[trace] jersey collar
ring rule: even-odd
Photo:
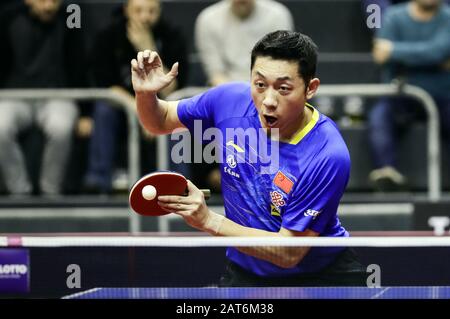
[[[304,104],[313,111],[312,117],[308,124],[300,131],[294,135],[294,136],[289,142],[289,144],[295,145],[299,143],[315,126],[317,123],[319,119],[319,113],[313,106],[308,103]]]

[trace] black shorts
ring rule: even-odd
[[[280,287],[285,286],[298,287],[339,286],[366,286],[366,281],[369,274],[360,262],[356,253],[352,248],[347,248],[337,256],[335,260],[328,266],[319,272],[280,277],[262,277],[249,272],[241,267],[230,261],[227,262],[226,268],[225,272],[220,279],[219,287]]]

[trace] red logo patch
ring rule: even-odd
[[[281,207],[285,205],[285,202],[283,198],[282,194],[276,191],[272,191],[274,192],[270,192],[271,200],[271,201],[277,208]]]
[[[292,181],[280,171],[278,171],[273,181],[276,186],[277,186],[281,189],[287,194],[289,194],[291,191],[294,184],[293,181]]]

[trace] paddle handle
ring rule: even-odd
[[[210,189],[200,189],[200,191],[204,194],[205,200],[207,200],[211,197],[211,193]],[[188,194],[187,188],[184,194],[184,196],[187,196]]]
[[[200,190],[204,195],[205,199],[207,200],[211,197],[211,193],[210,189],[200,189]]]

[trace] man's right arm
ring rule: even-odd
[[[184,128],[184,126],[178,118],[177,111],[178,101],[166,101],[157,98],[156,94],[145,92],[137,92],[135,93],[138,116],[142,125],[143,125],[145,129],[153,134],[169,134],[174,130],[178,128]]]
[[[146,50],[138,53],[137,58],[131,61],[132,82],[135,92],[138,116],[140,121],[146,130],[153,134],[167,134],[178,128],[183,128],[184,126],[179,119],[177,112],[178,101],[172,101],[170,102],[158,99],[157,93],[172,83],[176,77],[178,72],[178,63],[175,63],[167,74],[164,73],[162,61],[159,56],[155,51]]]

